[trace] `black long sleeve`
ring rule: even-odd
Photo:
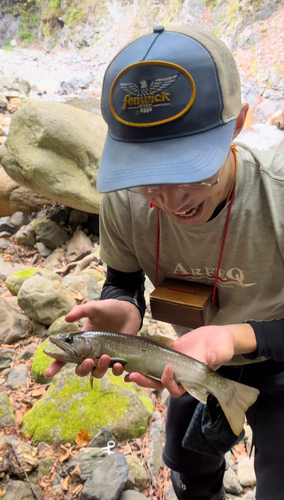
[[[257,349],[253,353],[244,355],[250,359],[254,359],[257,357],[264,356],[268,359],[271,359],[275,361],[284,361],[284,318],[279,320],[261,321],[246,321],[246,323],[250,324],[254,330],[256,338],[257,344]]]
[[[107,276],[102,291],[101,296],[101,300],[112,299],[127,301],[135,305],[138,309],[141,315],[141,327],[142,324],[146,308],[144,293],[145,287],[144,288],[145,276],[142,270],[129,273],[118,271],[108,266],[107,267]]]

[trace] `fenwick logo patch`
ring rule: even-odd
[[[184,115],[191,107],[195,99],[196,91],[195,83],[191,75],[181,66],[166,61],[152,60],[147,61],[141,61],[128,66],[117,75],[112,84],[110,92],[110,109],[116,120],[125,125],[133,127],[150,127],[170,122]]]
[[[146,80],[140,80],[140,87],[134,83],[119,83],[120,87],[127,95],[125,96],[124,103],[122,110],[126,111],[128,109],[139,109],[139,113],[148,113],[153,111],[153,107],[162,106],[168,106],[170,102],[170,93],[163,92],[163,90],[172,85],[178,76],[178,74],[164,78],[158,78],[151,82],[149,87]]]

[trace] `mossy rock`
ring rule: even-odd
[[[4,393],[0,393],[0,428],[12,425],[15,423],[15,417],[13,412],[13,408],[11,404],[8,396]]]
[[[153,412],[153,404],[145,390],[135,385],[125,383],[122,377],[115,377],[111,372],[102,379],[94,379],[93,391],[90,386],[89,377],[82,378],[75,375],[74,367],[66,369],[55,376],[46,396],[36,403],[31,410],[24,415],[22,429],[24,433],[31,434],[35,443],[41,442],[54,443],[75,442],[79,430],[86,430],[91,438],[104,426],[108,427],[118,441],[129,439],[143,435],[147,428],[149,420]]]
[[[34,381],[41,384],[49,383],[52,379],[45,376],[45,372],[48,367],[52,362],[52,358],[46,355],[43,351],[45,349],[51,350],[55,346],[47,339],[41,343],[34,355],[33,361],[31,369],[31,376]]]
[[[15,296],[18,295],[20,289],[23,283],[28,279],[32,277],[37,273],[44,277],[54,281],[55,280],[62,281],[62,278],[58,274],[51,270],[46,268],[32,268],[34,267],[28,269],[16,272],[8,276],[5,282],[6,285],[11,294]]]
[[[75,332],[80,330],[80,326],[79,322],[69,323],[65,321],[65,316],[60,316],[62,317],[57,318],[50,326],[48,329],[47,334],[49,336],[62,333],[71,332]]]

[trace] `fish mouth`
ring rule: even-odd
[[[56,360],[61,361],[66,363],[72,361],[78,362],[78,359],[73,349],[61,339],[51,336],[48,340],[54,345],[50,345],[47,349],[44,349],[44,353]]]

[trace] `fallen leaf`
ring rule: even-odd
[[[67,475],[66,477],[62,483],[61,482],[61,487],[63,491],[68,491],[69,479],[69,478]]]
[[[81,429],[78,433],[76,437],[76,442],[79,446],[83,446],[88,444],[91,440],[91,439],[88,434],[88,431]]]

